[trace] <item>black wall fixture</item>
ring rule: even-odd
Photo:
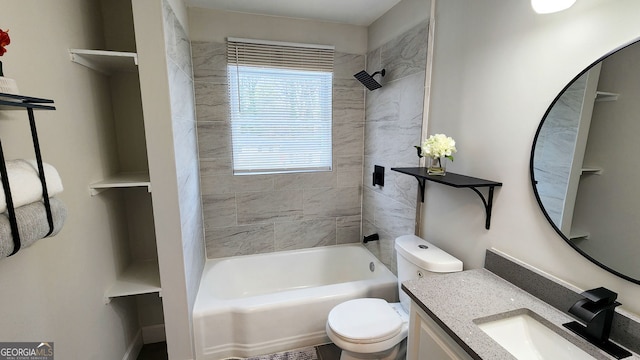
[[[381,166],[377,165],[374,165],[373,182],[373,186],[380,185],[380,186],[384,186],[384,174],[385,168]]]
[[[385,73],[385,69],[375,72],[370,76],[365,70],[361,71],[354,75],[354,77],[370,90],[375,90],[382,87],[380,83],[373,78],[375,76],[379,74],[384,78]]]

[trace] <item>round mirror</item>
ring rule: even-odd
[[[604,56],[574,78],[558,95],[547,110],[536,133],[531,153],[530,170],[534,192],[544,214],[557,232],[576,250],[601,267],[632,282],[640,284],[640,168],[634,156],[640,154],[640,42],[635,42]]]

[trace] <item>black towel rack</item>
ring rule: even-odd
[[[34,110],[55,110],[54,104],[53,100],[13,94],[0,93],[0,110],[13,110],[26,109],[28,115],[35,155],[38,169],[39,177],[42,187],[43,200],[46,212],[49,227],[49,231],[45,237],[47,237],[54,231],[53,218],[51,210],[41,154],[35,121]],[[8,256],[12,256],[20,250],[21,244],[16,216],[8,176],[2,144],[0,139],[0,174],[6,201],[14,247],[13,252]]]

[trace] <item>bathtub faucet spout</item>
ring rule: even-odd
[[[363,241],[365,244],[372,241],[376,241],[379,240],[379,235],[378,233],[374,233],[374,234],[368,236],[364,236]]]

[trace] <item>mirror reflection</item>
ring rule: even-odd
[[[636,42],[606,57],[592,66],[577,77],[561,92],[551,105],[541,123],[532,148],[531,173],[534,191],[545,215],[562,237],[575,249],[600,266],[626,279],[640,284],[640,170],[639,161],[635,156],[640,153],[640,43]]]

